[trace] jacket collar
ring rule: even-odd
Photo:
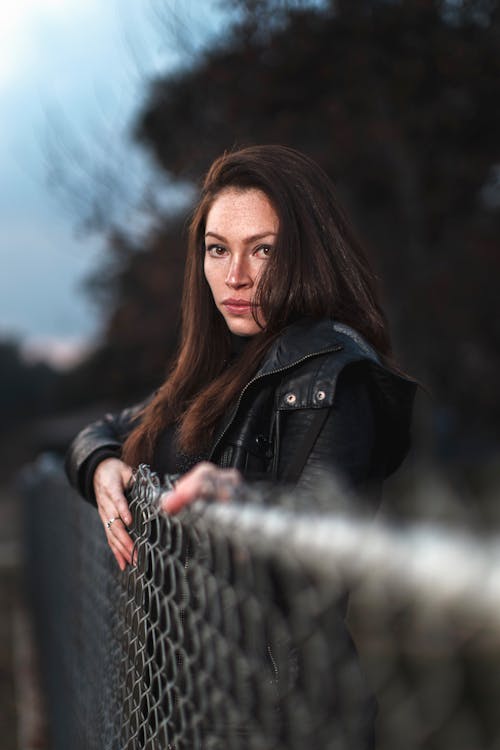
[[[343,349],[347,346],[361,350],[365,357],[378,363],[380,360],[374,349],[368,344],[358,332],[346,325],[330,319],[316,320],[307,318],[296,322],[286,327],[269,349],[264,360],[255,377],[259,377],[291,367],[304,359],[329,352]]]

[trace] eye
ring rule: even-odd
[[[212,245],[206,246],[206,251],[209,256],[217,258],[224,256],[227,251],[223,246],[214,244]]]
[[[271,245],[261,245],[255,250],[255,254],[262,258],[268,258],[271,254],[273,249]]]

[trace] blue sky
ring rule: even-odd
[[[216,0],[21,0],[2,0],[0,7],[0,110],[1,114],[0,169],[0,337],[18,337],[28,348],[46,351],[60,357],[99,335],[98,312],[80,288],[82,279],[99,264],[103,251],[103,238],[81,232],[93,186],[104,171],[111,204],[118,220],[128,216],[141,220],[134,206],[143,186],[155,179],[152,166],[139,149],[127,162],[131,173],[123,181],[122,156],[127,148],[128,127],[152,73],[166,70],[188,60],[226,22]],[[53,177],[64,173],[64,185]]]

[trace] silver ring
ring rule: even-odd
[[[113,523],[115,521],[119,518],[117,517],[112,517],[106,522],[106,526],[108,530],[109,529]]]

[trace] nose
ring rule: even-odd
[[[225,281],[226,285],[231,288],[245,288],[251,286],[253,282],[247,259],[240,257],[232,256],[227,275]]]

